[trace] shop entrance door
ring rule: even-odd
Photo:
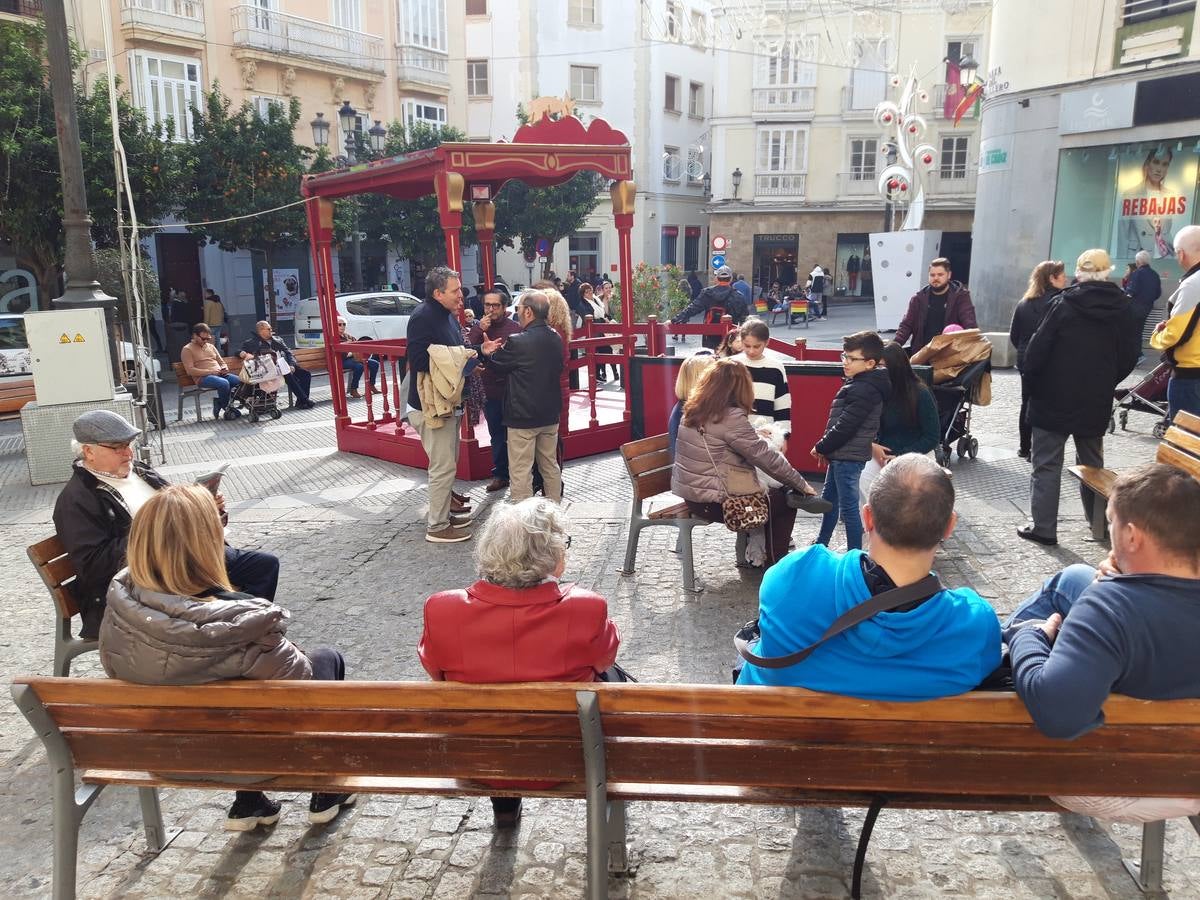
[[[942,234],[941,249],[942,255],[950,260],[952,268],[952,278],[965,284],[969,284],[969,279],[972,248],[971,232],[953,232],[947,231]]]
[[[797,276],[796,267],[798,248],[798,234],[755,234],[754,239],[754,266],[752,276],[753,283],[766,291],[774,281],[779,281],[784,288],[796,283]]]

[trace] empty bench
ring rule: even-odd
[[[172,364],[178,386],[178,397],[177,420],[182,422],[184,401],[186,396],[194,397],[197,423],[202,421],[201,394],[208,392],[215,392],[214,388],[201,387],[186,371],[181,361]],[[239,374],[243,366],[243,359],[236,357],[223,357],[224,363],[231,374]]]
[[[1171,425],[1158,445],[1155,458],[1157,462],[1174,466],[1200,479],[1200,416],[1181,410],[1176,415]],[[1120,473],[1106,468],[1080,465],[1068,466],[1068,471],[1096,496],[1098,502],[1094,503],[1091,525],[1093,537],[1100,542],[1107,538],[1106,504],[1113,484]]]
[[[24,405],[36,401],[36,396],[33,381],[29,380],[10,384],[0,384],[0,420],[18,418]]]
[[[625,802],[664,801],[868,808],[854,864],[852,897],[858,896],[871,831],[882,808],[1009,811],[1056,811],[1047,795],[1200,796],[1200,766],[1196,765],[1200,701],[1142,701],[1116,696],[1105,705],[1107,725],[1071,742],[1042,737],[1014,693],[978,693],[916,704],[864,701],[794,688],[631,684],[557,684],[469,685],[448,683],[228,682],[186,687],[141,686],[105,679],[16,678],[11,687],[13,698],[46,747],[54,808],[54,898],[74,897],[79,824],[98,794],[109,784],[138,787],[149,848],[159,850],[172,839],[163,822],[156,789],[163,787],[447,795],[504,794],[483,779],[518,779],[557,783],[522,795],[586,799],[587,897],[607,897],[608,871],[626,868]],[[1161,822],[1146,826],[1137,877],[1146,889],[1159,888],[1165,827]]]

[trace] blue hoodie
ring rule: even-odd
[[[990,605],[969,588],[947,589],[908,612],[883,612],[830,639],[803,662],[784,669],[765,669],[746,663],[737,684],[791,686],[868,699],[895,701],[916,701],[954,695],[976,688],[1000,663],[1001,636],[998,618]],[[765,572],[760,591],[760,623],[762,638],[754,652],[763,657],[783,656],[815,643],[837,617],[872,596],[862,574],[861,551],[853,550],[840,555],[819,544],[789,555]]]

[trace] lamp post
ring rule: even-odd
[[[889,193],[885,198],[883,232],[892,232],[894,223],[894,215],[893,204]],[[888,167],[893,166],[897,160],[897,149],[895,144],[890,142],[885,145],[886,161]]]
[[[337,112],[342,130],[345,136],[345,165],[352,166],[356,164],[359,139],[357,112],[350,104],[348,100],[343,100],[343,104]],[[353,199],[352,246],[353,269],[351,287],[356,291],[363,291],[362,273],[361,244],[358,222],[358,201]]]
[[[964,87],[970,86],[975,81],[979,67],[979,63],[969,54],[959,59],[958,64],[960,84]]]
[[[702,182],[703,190],[703,195],[706,200],[711,198],[712,194],[712,179],[710,171],[706,171],[703,176]]]
[[[740,169],[740,167],[736,167],[731,176],[733,191],[733,199],[738,199],[739,190],[742,182],[743,174]]]

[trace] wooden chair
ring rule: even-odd
[[[72,620],[80,611],[74,593],[68,584],[76,578],[76,572],[64,546],[56,534],[27,547],[27,554],[53,599],[57,614],[55,627],[54,674],[59,677],[68,677],[70,669],[71,660],[77,656],[98,649],[98,640],[73,637],[71,625]]]
[[[754,314],[760,317],[765,316],[769,311],[769,305],[765,299],[759,298],[753,302],[753,308]]]
[[[788,316],[788,329],[792,328],[797,317],[801,318],[807,328],[810,322],[809,307],[809,301],[804,299],[794,299],[789,303]]]

